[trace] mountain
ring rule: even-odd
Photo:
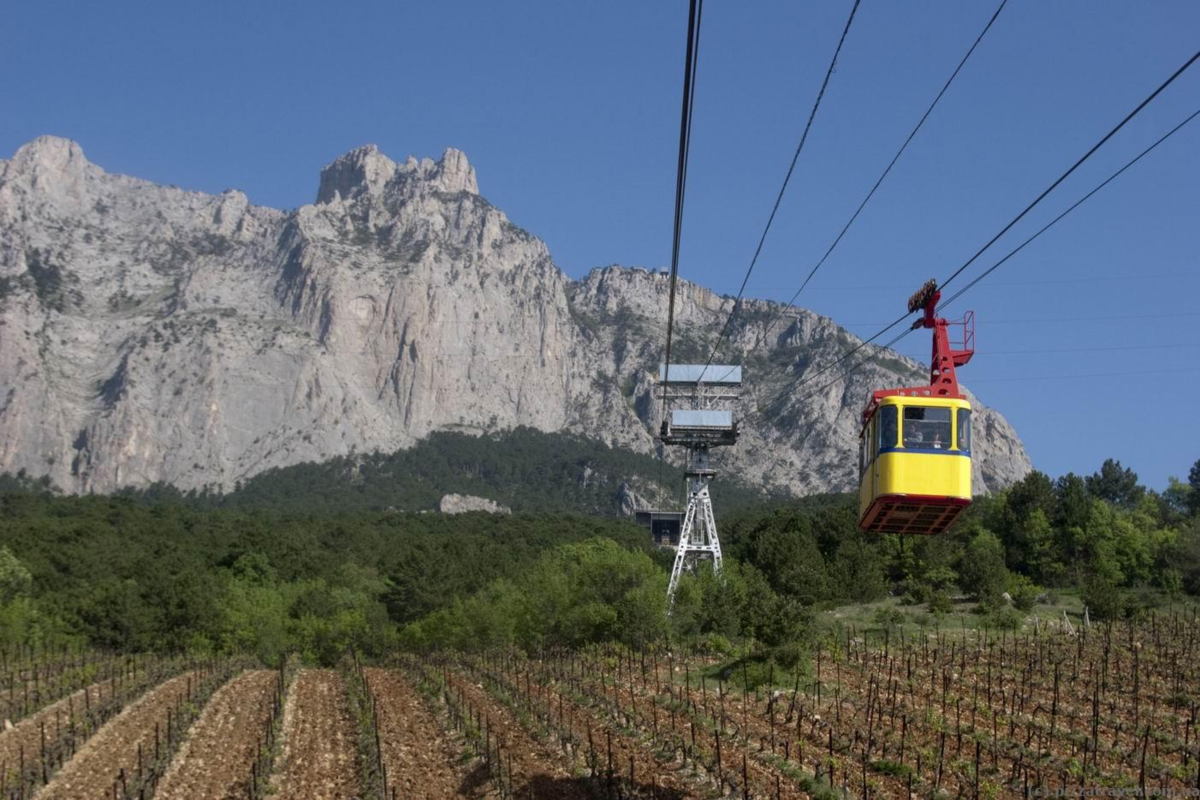
[[[370,145],[340,156],[321,172],[316,202],[289,212],[254,206],[238,190],[210,196],[109,173],[88,161],[74,141],[42,136],[0,163],[0,471],[43,476],[70,492],[104,492],[156,483],[223,490],[271,468],[410,447],[437,431],[481,434],[519,427],[574,434],[640,453],[653,453],[660,411],[651,394],[663,336],[668,278],[645,270],[607,267],[574,282],[555,266],[544,243],[516,225],[480,195],[475,172],[461,152],[448,148],[440,160],[394,162]],[[741,443],[718,454],[715,466],[774,491],[807,494],[850,489],[854,485],[858,415],[870,388],[925,381],[922,365],[872,346],[873,361],[813,399],[796,392],[770,414],[744,426]],[[786,385],[830,363],[860,341],[827,318],[797,309],[769,333],[764,348],[746,357],[746,409],[776,396]],[[1020,478],[1031,467],[1018,437],[1000,414],[978,405],[974,419],[977,489],[994,490]],[[679,361],[703,356],[734,301],[683,281],[678,293]],[[745,356],[779,306],[750,300],[733,328],[726,360]]]

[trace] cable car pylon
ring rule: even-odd
[[[739,398],[742,378],[740,366],[672,364],[660,367],[659,389],[667,411],[663,420],[659,439],[666,445],[683,447],[687,450],[685,471],[688,493],[687,504],[668,588],[668,605],[672,604],[680,579],[685,572],[696,572],[701,561],[711,561],[714,575],[720,576],[724,564],[708,486],[716,474],[709,461],[710,448],[736,444],[738,429],[730,406]]]

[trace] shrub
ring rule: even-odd
[[[703,646],[706,652],[727,657],[731,655],[734,651],[734,647],[728,638],[719,633],[713,632],[707,635],[704,641]]]
[[[1117,619],[1124,616],[1127,607],[1126,592],[1114,582],[1104,578],[1093,576],[1084,581],[1081,593],[1081,600],[1088,608],[1092,617],[1098,619]]]
[[[953,612],[953,602],[946,591],[938,591],[933,593],[929,601],[929,611],[937,615],[944,615]]]
[[[1033,609],[1042,590],[1026,576],[1013,573],[1009,576],[1008,591],[1016,608],[1022,611],[1029,611]]]
[[[905,619],[905,614],[897,609],[885,606],[876,610],[873,618],[876,625],[883,629],[888,629],[893,628],[903,623]]]
[[[1021,625],[1024,616],[1015,608],[1007,606],[1000,606],[993,609],[983,616],[983,626],[990,628],[1012,630],[1017,630]]]
[[[932,588],[928,585],[915,580],[910,579],[902,583],[903,592],[900,602],[905,605],[919,605],[929,603],[932,598],[933,592]]]

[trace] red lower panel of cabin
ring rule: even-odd
[[[922,495],[884,495],[875,499],[860,521],[860,528],[865,531],[900,534],[933,535],[942,533],[951,526],[963,509],[970,505],[971,500],[966,498],[926,496]]]

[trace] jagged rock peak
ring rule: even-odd
[[[447,148],[438,162],[429,159],[417,160],[411,155],[403,165],[398,164],[379,151],[376,145],[370,144],[355,149],[337,158],[322,170],[317,199],[318,204],[328,203],[338,199],[350,199],[364,194],[377,196],[399,177],[412,178],[430,185],[436,190],[452,193],[463,191],[478,194],[476,175],[465,154],[453,148]]]
[[[317,204],[330,202],[338,198],[346,199],[361,193],[377,194],[394,176],[398,168],[397,164],[379,151],[376,145],[370,144],[355,149],[337,158],[322,170],[317,199]]]
[[[43,199],[55,202],[80,202],[86,195],[93,179],[103,174],[103,170],[89,162],[76,142],[61,137],[45,135],[32,140],[18,149],[10,162],[0,161],[0,193],[11,197],[12,189],[4,186],[22,186],[34,192]],[[6,205],[0,197],[0,206]]]
[[[16,151],[13,161],[14,166],[27,167],[40,167],[62,171],[81,169],[89,165],[79,144],[73,140],[51,135],[44,135],[36,138],[22,146]]]
[[[19,147],[10,163],[0,162],[0,173],[10,178],[21,176],[35,185],[47,188],[56,184],[72,184],[78,182],[93,166],[85,157],[81,147],[74,141],[57,136],[43,135]]]
[[[467,157],[463,152],[453,148],[446,148],[441,159],[436,166],[437,173],[435,179],[442,191],[451,192],[465,191],[474,194],[478,194],[478,188],[475,170],[469,163]]]

